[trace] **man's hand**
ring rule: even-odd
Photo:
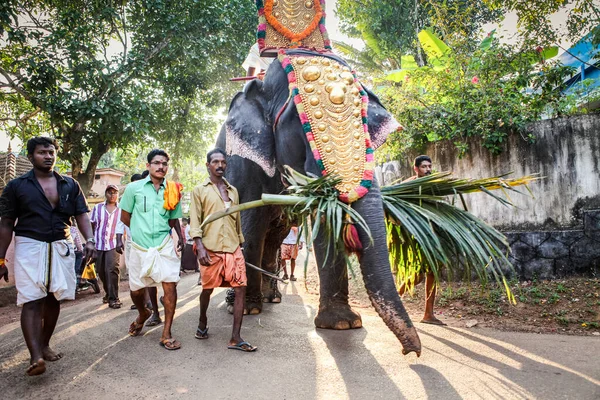
[[[178,243],[177,248],[180,253],[184,253],[183,252],[185,245],[183,238],[180,237],[178,241]]]
[[[298,245],[298,249],[301,250],[302,250],[303,246],[302,242],[301,241]]]
[[[1,258],[3,259],[0,259],[0,279],[4,278],[4,279],[7,283],[9,280],[9,272],[7,267],[5,263],[5,259]]]
[[[200,238],[196,238],[194,239],[196,246],[196,255],[198,260],[201,265],[205,266],[209,266],[211,262],[211,259],[207,251],[202,242]]]
[[[95,244],[91,242],[87,241],[85,246],[84,249],[84,255],[85,259],[92,259],[96,258],[96,253]]]
[[[124,249],[124,245],[122,240],[120,236],[122,235],[117,235],[116,243],[116,247],[115,249],[118,254],[123,254]]]

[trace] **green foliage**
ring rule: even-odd
[[[391,136],[387,143],[387,151],[395,156],[401,155],[407,147],[418,147],[430,141],[447,140],[453,142],[463,156],[469,149],[468,144],[470,137],[480,137],[482,145],[494,154],[501,153],[509,135],[518,134],[528,141],[535,140],[525,129],[529,123],[540,119],[542,115],[559,115],[564,108],[561,104],[563,80],[572,73],[571,69],[557,65],[555,61],[544,61],[543,49],[526,51],[502,44],[491,34],[473,50],[471,44],[463,46],[459,43],[444,52],[444,59],[436,58],[437,63],[405,73],[404,81],[398,84],[389,84],[376,89],[382,100],[406,129]]]
[[[447,0],[443,2],[435,0],[337,0],[337,10],[342,30],[351,37],[362,38],[366,45],[363,55],[368,56],[372,63],[377,64],[387,70],[405,68],[402,57],[410,54],[420,66],[425,65],[426,57],[420,48],[417,36],[426,26],[439,26],[442,21],[448,29],[442,33],[442,39],[446,40],[446,35],[452,35],[458,32],[463,32],[468,36],[472,35],[484,24],[495,20],[500,16],[499,12],[491,10],[480,0],[467,2],[463,0]],[[336,44],[336,50],[340,50],[354,61],[351,53]],[[372,75],[373,71],[369,69],[362,69],[363,74]],[[354,51],[355,55],[361,53]]]
[[[600,6],[592,0],[577,0],[571,3],[564,0],[512,0],[508,1],[486,0],[476,2],[419,0],[370,2],[371,1],[338,1],[338,14],[347,33],[364,39],[367,46],[363,51],[345,48],[340,50],[353,61],[368,60],[357,64],[365,74],[364,82],[373,84],[376,93],[406,129],[388,138],[385,153],[393,158],[402,157],[407,148],[419,148],[431,141],[448,140],[455,144],[461,156],[467,152],[470,138],[479,137],[483,146],[494,154],[502,152],[509,135],[520,135],[526,142],[536,140],[525,128],[531,123],[545,117],[555,117],[588,111],[588,105],[600,99],[600,94],[585,83],[573,87],[568,95],[563,95],[564,82],[574,71],[549,60],[560,51],[555,45],[564,34],[574,42],[591,30],[593,42],[600,43]],[[504,14],[510,11],[516,12],[519,18],[519,32],[516,43],[503,45],[492,33],[481,42],[481,27],[488,22],[500,22]],[[558,10],[567,10],[567,19],[563,31],[552,26],[548,17]]]
[[[50,133],[62,140],[61,157],[71,163],[74,175],[85,189],[90,185],[100,158],[110,149],[126,149],[135,143],[154,141],[166,147],[179,158],[195,150],[204,151],[205,144],[216,134],[216,125],[210,118],[227,100],[235,89],[225,78],[239,74],[239,65],[252,42],[255,29],[255,8],[246,0],[201,2],[193,0],[172,1],[164,0],[117,2],[46,0],[11,0],[0,5],[0,32],[5,35],[0,58],[0,110],[7,113],[0,118],[9,135],[25,139],[38,133]]]
[[[337,14],[340,19],[341,29],[350,36],[361,38],[365,41],[374,59],[380,61],[386,61],[393,69],[399,67],[401,56],[408,53],[416,56],[418,52],[418,46],[416,46],[416,35],[427,22],[427,10],[422,7],[420,1],[410,0],[337,0]]]

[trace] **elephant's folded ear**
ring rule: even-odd
[[[391,113],[390,114],[380,102],[377,96],[363,86],[367,93],[369,98],[368,121],[369,132],[373,149],[376,149],[382,145],[386,140],[389,134],[395,131],[403,129],[401,126]]]
[[[266,112],[267,102],[264,95],[262,81],[255,79],[247,84],[242,92],[238,93],[234,98],[231,104],[225,125],[226,151],[228,155],[236,155],[254,162],[261,167],[269,177],[273,177],[276,171],[275,162],[275,147],[272,127],[268,124],[269,119]]]

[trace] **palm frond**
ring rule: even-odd
[[[411,290],[416,275],[426,271],[431,271],[439,282],[443,267],[450,278],[460,269],[468,279],[475,274],[481,282],[486,283],[490,277],[507,287],[504,272],[513,269],[507,257],[510,250],[509,245],[504,235],[467,211],[462,195],[467,193],[482,192],[508,206],[513,205],[508,196],[509,191],[520,193],[514,187],[528,184],[540,178],[536,176],[529,176],[513,179],[506,178],[507,174],[491,178],[477,179],[463,179],[453,178],[449,172],[444,172],[381,188],[385,212],[391,261],[396,274],[397,283],[405,283]],[[464,209],[453,206],[457,196],[461,200]],[[493,190],[503,190],[504,198],[493,193]],[[454,197],[451,204],[445,200],[448,195]],[[512,300],[512,293],[506,292]]]
[[[400,196],[404,197],[408,196],[417,198],[435,196],[440,197],[479,192],[485,192],[504,204],[510,205],[509,198],[504,199],[489,192],[500,189],[504,191],[509,190],[514,192],[521,193],[514,187],[519,186],[523,186],[527,187],[528,184],[543,178],[537,175],[530,175],[518,178],[505,178],[513,172],[511,172],[497,176],[488,178],[474,179],[456,178],[452,177],[452,172],[440,172],[416,179],[382,187],[381,190],[383,195]]]

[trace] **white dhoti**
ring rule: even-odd
[[[53,294],[57,300],[73,300],[75,296],[76,283],[75,262],[75,251],[73,243],[65,239],[49,243],[38,241],[27,237],[15,236],[14,268],[15,282],[17,290],[17,305],[45,298],[49,293]]]
[[[157,247],[147,249],[132,241],[131,246],[127,260],[129,271],[129,280],[130,290],[135,291],[148,287],[157,286],[164,282],[178,282],[180,278],[179,274],[180,266],[180,261],[176,254],[171,236],[168,234],[161,244]]]

